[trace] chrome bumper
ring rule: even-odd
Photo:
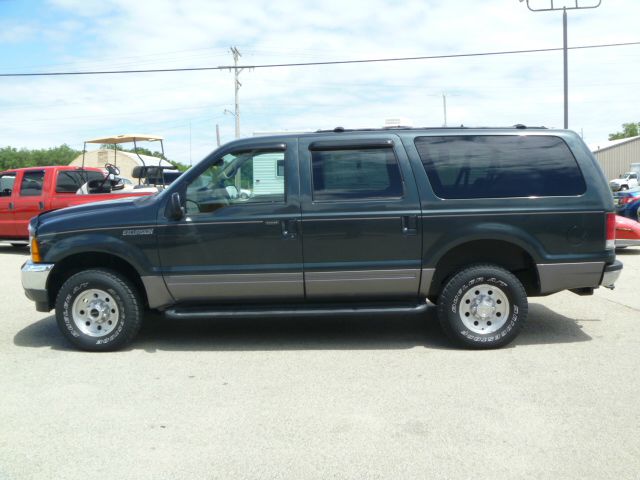
[[[616,248],[623,247],[636,246],[640,246],[640,240],[638,239],[616,239],[615,242],[615,246]]]
[[[46,291],[47,280],[50,273],[54,266],[54,264],[39,263],[32,263],[30,259],[21,267],[21,279],[23,288],[27,291]]]
[[[612,264],[605,266],[604,272],[601,280],[600,285],[613,290],[615,283],[619,277],[622,271],[623,265],[621,261],[615,260]]]

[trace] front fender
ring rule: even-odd
[[[158,274],[158,255],[155,234],[136,237],[122,237],[122,228],[112,231],[105,231],[55,235],[39,239],[42,261],[46,263],[57,263],[72,255],[102,253],[118,257],[133,266],[140,276],[153,275]]]

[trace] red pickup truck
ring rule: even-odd
[[[76,194],[79,188],[88,181],[97,181],[101,183],[105,176],[104,170],[97,168],[83,168],[64,166],[38,167],[21,168],[0,172],[0,240],[21,242],[28,239],[28,222],[33,216],[46,211],[59,209],[70,206],[81,204],[131,196],[149,195],[148,191],[133,192],[129,190],[117,190],[111,193]]]

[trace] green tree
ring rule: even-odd
[[[622,125],[623,131],[609,134],[609,140],[616,140],[626,138],[634,137],[639,135],[640,122],[635,123],[625,123]]]
[[[31,150],[23,148],[19,150],[10,146],[0,148],[0,170],[36,166],[61,165],[67,165],[82,152],[73,149],[64,143],[60,146],[46,149],[37,149]]]

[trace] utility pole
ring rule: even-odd
[[[563,10],[563,60],[564,82],[564,128],[568,130],[568,57],[567,10],[591,9],[599,7],[603,0],[571,0],[572,6],[566,6],[559,7],[553,4],[559,0],[545,0],[549,6],[547,7],[532,7],[530,2],[533,0],[526,0],[527,7],[531,12],[552,11]],[[541,0],[535,0],[538,5]],[[519,0],[521,3],[525,0]]]
[[[444,127],[447,127],[447,110],[446,93],[443,93],[442,96],[443,100],[443,104],[444,122]]]
[[[217,145],[219,148],[220,144],[220,135],[219,124],[216,124],[216,137]]]
[[[566,7],[563,7],[563,66],[564,88],[564,129],[568,129],[568,60],[568,37],[567,30],[568,24]]]
[[[242,85],[239,79],[240,72],[245,69],[238,68],[238,61],[241,54],[235,46],[230,49],[234,59],[234,76],[235,98],[235,138],[240,138],[240,120],[239,97],[239,89]]]

